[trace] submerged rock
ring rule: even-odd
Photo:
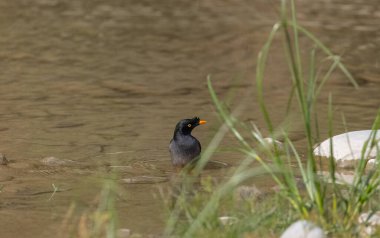
[[[323,230],[319,227],[308,221],[304,220],[299,220],[287,228],[280,238],[326,238],[326,236]]]
[[[314,155],[321,157],[330,157],[331,153],[330,148],[330,141],[332,141],[333,151],[332,155],[336,162],[338,167],[345,168],[354,168],[363,157],[372,165],[375,163],[376,156],[380,151],[380,130],[376,130],[376,136],[374,137],[374,131],[370,130],[362,130],[360,131],[354,131],[337,135],[324,141],[320,144],[314,149]],[[362,158],[362,152],[364,146],[367,141],[371,142],[373,140],[374,144],[369,143]]]
[[[9,162],[7,158],[5,157],[6,156],[0,153],[0,165],[7,165]]]
[[[373,235],[378,229],[380,225],[380,212],[375,212],[377,213],[363,213],[359,216],[358,221],[359,224],[361,224],[361,235],[365,237]]]

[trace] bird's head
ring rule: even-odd
[[[189,135],[193,129],[199,125],[205,124],[207,122],[204,120],[200,120],[200,118],[198,117],[193,117],[195,118],[188,119],[184,119],[178,122],[175,129],[174,134],[175,135],[176,133],[180,133],[184,135]]]

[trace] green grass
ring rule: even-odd
[[[333,71],[340,70],[357,89],[357,84],[338,56],[334,54],[316,37],[297,23],[295,2],[282,0],[281,5],[281,18],[273,27],[264,46],[258,54],[256,70],[256,78],[257,100],[271,138],[283,138],[283,150],[274,145],[274,149],[268,149],[264,138],[256,127],[239,121],[235,114],[239,109],[230,111],[225,104],[218,96],[212,85],[211,76],[208,77],[208,87],[219,116],[224,123],[204,153],[196,168],[194,178],[182,174],[183,186],[174,206],[170,209],[165,236],[176,235],[183,237],[278,237],[287,226],[298,219],[310,220],[322,227],[327,233],[334,237],[356,237],[360,231],[356,219],[360,213],[368,210],[375,211],[379,209],[377,189],[380,183],[380,170],[378,166],[370,171],[366,171],[366,160],[364,152],[366,148],[377,146],[372,139],[363,148],[362,159],[356,170],[353,184],[338,184],[335,174],[337,170],[332,155],[328,161],[328,178],[324,179],[319,175],[319,164],[313,153],[313,147],[318,141],[314,138],[319,138],[319,128],[316,107],[320,93]],[[293,89],[289,96],[288,108],[295,102],[300,112],[299,117],[302,121],[303,130],[306,140],[305,149],[306,153],[303,157],[296,149],[289,136],[287,128],[275,127],[265,101],[263,84],[266,79],[265,72],[269,53],[274,37],[282,37],[284,44],[286,60],[290,71],[289,82]],[[240,144],[239,150],[245,158],[224,182],[205,182],[197,185],[198,176],[228,130],[233,134]],[[279,192],[269,194],[262,200],[243,202],[237,200],[234,191],[246,181],[264,174],[278,185]],[[306,64],[301,58],[300,34],[307,38],[315,47],[310,50],[310,57]],[[332,62],[324,74],[317,70],[316,51],[326,54],[326,59]],[[333,136],[333,110],[332,95],[330,94],[328,107],[329,135]],[[239,220],[231,225],[222,225],[217,217],[227,214]],[[373,125],[374,131],[380,128],[380,110]],[[284,121],[291,117],[290,110],[287,111]],[[254,147],[250,141],[257,141]],[[304,186],[299,186],[299,178]]]

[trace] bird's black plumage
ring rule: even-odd
[[[173,137],[170,142],[169,149],[171,156],[172,164],[177,167],[183,167],[190,163],[195,161],[198,159],[201,152],[201,144],[196,138],[191,135],[192,130],[197,126],[201,124],[205,124],[206,121],[201,120],[197,117],[190,119],[184,119],[178,122],[175,128]]]

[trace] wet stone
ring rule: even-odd
[[[0,165],[7,165],[9,162],[7,158],[5,157],[6,156],[0,153]]]

